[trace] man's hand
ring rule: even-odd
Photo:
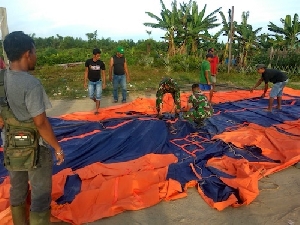
[[[62,149],[60,149],[60,150],[55,152],[55,156],[57,161],[56,165],[61,165],[64,161],[64,154]]]

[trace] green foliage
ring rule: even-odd
[[[182,71],[184,72],[195,71],[200,68],[199,67],[200,61],[199,63],[199,58],[194,56],[180,55],[176,55],[172,57],[170,57],[170,64],[172,68],[172,71]]]
[[[84,73],[84,65],[82,64],[71,67],[49,66],[37,67],[33,74],[42,82],[49,97],[55,99],[75,99],[86,98],[88,94],[86,89],[83,87]],[[165,67],[152,67],[148,68],[137,65],[129,66],[129,70],[131,78],[128,84],[128,89],[129,93],[135,92],[140,93],[148,92],[152,93],[156,93],[160,80],[164,77],[173,77],[178,83],[182,92],[186,91],[190,91],[191,84],[199,82],[199,72],[198,70],[186,72],[176,71],[171,72]],[[253,67],[253,69],[246,73],[241,73],[234,69],[232,69],[228,75],[226,70],[219,72],[217,80],[217,86],[221,84],[234,87],[247,89],[253,86],[260,76]],[[300,89],[300,76],[292,76],[288,73],[291,79],[287,86],[297,89]],[[106,81],[107,87],[103,92],[104,96],[112,96],[112,85],[108,78],[108,73],[107,74]]]

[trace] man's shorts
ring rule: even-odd
[[[102,96],[102,80],[101,82],[100,80],[95,82],[89,81],[88,86],[88,90],[90,100],[91,99],[97,99],[95,100],[100,101]]]
[[[211,75],[211,79],[212,83],[216,83],[216,79],[217,81],[216,76],[217,75]]]
[[[212,89],[211,85],[205,84],[199,84],[199,89],[200,87],[201,91],[210,91]]]
[[[270,92],[270,97],[273,98],[277,97],[281,97],[283,93],[283,89],[288,82],[288,78],[286,81],[280,82],[275,83],[272,88]]]

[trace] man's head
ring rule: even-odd
[[[214,57],[213,54],[209,53],[207,54],[206,55],[206,59],[209,61],[211,61],[213,58]]]
[[[214,54],[214,48],[209,48],[208,51],[208,53],[213,54]]]
[[[264,73],[266,68],[265,64],[257,64],[256,66],[257,72],[261,74]]]
[[[192,91],[195,92],[200,91],[200,89],[199,84],[196,84],[196,83],[192,85]]]
[[[124,52],[124,48],[120,46],[117,47],[117,51],[116,51],[118,56],[123,56]]]
[[[93,51],[93,55],[101,54],[101,50],[97,48],[94,48]]]
[[[11,33],[6,36],[3,42],[4,51],[5,51],[8,58],[12,63],[18,61],[28,68],[28,70],[34,70],[36,62],[36,54],[34,40],[29,36],[25,34],[21,31],[16,31]]]
[[[94,48],[93,51],[93,58],[95,58],[97,60],[100,58],[101,50],[97,48]]]

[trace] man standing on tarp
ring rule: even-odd
[[[281,109],[282,101],[283,90],[288,81],[288,78],[286,74],[279,70],[273,69],[267,69],[265,65],[263,64],[259,64],[255,67],[260,75],[261,73],[261,77],[250,91],[252,93],[255,88],[259,86],[262,82],[266,82],[265,83],[264,91],[261,97],[264,98],[266,93],[268,89],[268,82],[272,82],[273,86],[270,92],[270,93],[268,108],[265,110],[271,112],[272,110],[273,102],[275,97],[277,97],[277,106],[276,108],[280,110]]]

